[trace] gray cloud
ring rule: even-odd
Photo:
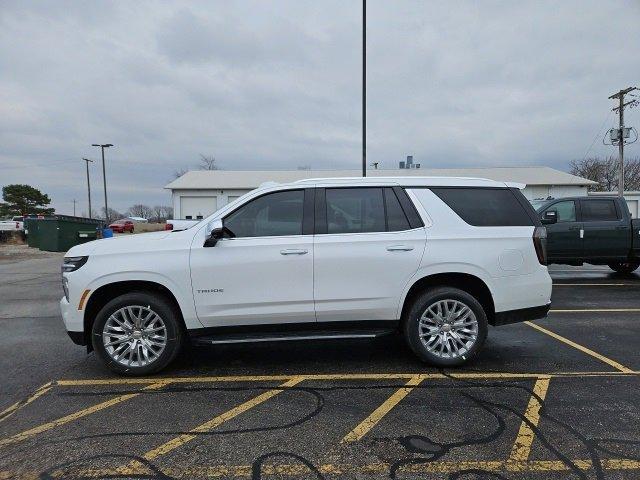
[[[360,156],[360,2],[298,0],[191,2],[34,2],[5,0],[0,8],[0,183],[32,183],[50,194],[60,212],[71,212],[73,198],[85,201],[84,155],[97,160],[99,152],[90,143],[111,142],[117,146],[107,152],[111,205],[123,209],[136,202],[167,203],[169,195],[162,189],[174,169],[196,164],[199,153],[214,154],[224,168],[296,168],[299,164],[322,168],[358,168]],[[632,0],[603,3],[598,1],[480,2],[394,1],[368,0],[368,158],[390,168],[408,153],[427,166],[544,165],[565,169],[569,160],[583,157],[599,128],[613,126],[608,95],[620,88],[639,83],[634,47],[640,44],[640,4]],[[101,171],[97,162],[91,169],[96,202],[100,201]],[[597,138],[591,154],[615,154]],[[638,109],[628,113],[628,125],[638,125]],[[637,145],[628,152],[638,155]]]

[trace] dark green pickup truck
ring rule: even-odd
[[[640,219],[632,219],[626,201],[619,197],[571,197],[565,198],[532,202],[547,230],[547,251],[549,263],[576,265],[587,263],[597,265],[607,265],[618,273],[631,273],[640,266]]]

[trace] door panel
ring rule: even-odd
[[[294,236],[223,239],[213,248],[193,247],[191,255],[191,266],[194,297],[198,316],[205,326],[222,326],[279,323],[315,322],[313,296],[313,237],[309,235]],[[289,255],[287,250],[298,251]]]
[[[585,258],[589,259],[626,258],[630,250],[631,236],[630,225],[617,210],[614,199],[590,199],[581,201],[581,208],[583,220],[584,236],[584,246]]]
[[[547,233],[547,249],[550,261],[561,259],[581,258],[583,254],[583,240],[580,233],[582,227],[582,223],[577,221],[577,206],[574,200],[557,202],[551,205],[544,210],[541,215],[543,216],[545,211],[554,210],[557,212],[557,224],[546,225]]]
[[[316,235],[314,243],[314,291],[317,321],[392,320],[396,319],[399,298],[405,285],[417,270],[425,245],[425,232],[423,228],[400,232],[390,232],[324,235]]]
[[[309,210],[313,211],[313,193],[299,189],[272,192],[253,198],[231,212],[222,220],[227,237],[236,237],[220,239],[214,247],[203,247],[204,240],[192,247],[190,260],[194,301],[199,318],[205,326],[218,326],[301,322],[315,322],[313,295],[313,238],[305,228],[305,219]]]

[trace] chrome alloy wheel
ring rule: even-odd
[[[429,353],[441,358],[455,359],[463,356],[468,353],[475,343],[478,337],[478,322],[476,316],[469,306],[457,300],[446,299],[437,301],[429,306],[422,315],[418,323],[418,331],[420,340]]]
[[[164,320],[148,306],[131,305],[123,307],[111,314],[105,324],[102,335],[104,348],[110,357],[119,364],[132,367],[141,367],[153,363],[163,352],[167,343],[167,331]]]

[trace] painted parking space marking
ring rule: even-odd
[[[382,385],[394,392],[362,422],[343,438],[342,445],[348,445],[361,440],[394,408],[416,388],[427,388],[421,383],[428,379],[447,381],[462,379],[524,380],[531,379],[535,381],[517,436],[506,460],[500,460],[420,461],[402,466],[398,471],[409,473],[447,473],[470,469],[480,469],[495,472],[557,472],[573,470],[589,470],[594,467],[590,460],[533,460],[529,458],[542,412],[543,404],[552,379],[637,377],[640,373],[626,369],[626,371],[531,373],[491,372],[484,373],[464,372],[447,374],[439,373],[346,374],[290,375],[277,387],[265,387],[265,392],[166,442],[140,456],[147,461],[153,461],[179,448],[203,434],[307,380],[322,380],[333,381],[406,379],[405,385]],[[163,386],[175,383],[222,382],[263,382],[271,376],[222,376],[218,377],[180,377],[169,379],[131,379],[127,378],[106,380],[63,380],[52,383],[52,388],[79,387],[101,385],[129,384],[140,385],[142,380],[153,382],[138,392],[125,394],[6,439],[11,443],[35,436],[56,427],[125,401],[132,396],[148,394],[152,389],[161,395],[171,393],[172,389],[160,390]],[[179,478],[253,477],[255,465],[239,465],[185,466],[174,465],[161,468],[163,474]],[[62,470],[46,473],[52,478],[127,476],[146,475],[150,468],[135,460],[126,465],[105,469],[94,469],[69,466]],[[361,465],[321,463],[313,467],[323,474],[332,475],[380,474],[389,472],[392,464],[378,463]],[[260,466],[262,475],[305,476],[311,472],[304,464],[277,464],[273,460]],[[640,460],[614,459],[598,459],[598,467],[607,470],[640,470]],[[28,474],[0,470],[0,478],[38,478],[38,473]]]
[[[274,397],[287,389],[296,385],[305,379],[303,377],[295,377],[280,385],[278,388],[269,390],[196,427],[186,434],[180,435],[145,453],[143,457],[146,461],[151,461],[172,451],[198,437],[198,434],[210,431],[224,423]],[[133,474],[145,467],[137,460],[132,462],[126,467],[119,471],[122,475]]]
[[[524,323],[537,330],[560,341],[581,351],[586,354],[598,359],[618,370],[624,373],[634,373],[633,370],[615,361],[588,348],[578,344],[558,334],[536,324],[529,321],[524,322]]]
[[[420,375],[416,375],[407,382],[404,387],[399,389],[395,392],[377,408],[364,420],[350,432],[341,440],[342,443],[349,442],[353,442],[361,439],[376,425],[381,421],[384,416],[388,413],[417,386],[425,379]]]
[[[534,385],[533,393],[530,399],[525,412],[525,418],[522,422],[517,436],[511,450],[509,461],[514,462],[520,462],[528,460],[535,435],[532,427],[537,427],[540,420],[540,411],[548,390],[550,381],[550,377],[545,378],[539,378]]]
[[[553,283],[553,287],[560,286],[599,286],[597,287],[606,286],[640,286],[640,283]]]
[[[640,308],[611,308],[607,309],[551,309],[548,313],[619,313],[640,312]]]
[[[16,412],[22,408],[23,408],[39,398],[53,388],[53,382],[48,382],[40,387],[28,397],[25,399],[17,402],[7,408],[0,413],[0,422],[4,421]]]
[[[119,396],[100,403],[38,426],[11,436],[0,440],[0,448],[12,444],[22,441],[57,427],[74,421],[113,406],[124,402],[140,395],[140,393],[132,393]],[[156,383],[146,386],[144,390],[154,390],[166,386],[169,382],[164,381],[158,382],[156,379]]]
[[[454,473],[467,470],[480,470],[492,472],[565,472],[576,468],[583,471],[588,471],[594,468],[592,459],[572,459],[567,462],[552,460],[539,460],[515,462],[504,460],[425,461],[404,466],[397,472],[411,474]],[[251,478],[255,476],[253,465],[207,465],[191,467],[169,467],[162,470],[162,474],[172,478]],[[315,467],[318,473],[325,475],[348,476],[374,474],[388,474],[393,465],[385,462],[361,465],[329,463]],[[118,469],[72,468],[51,472],[47,478],[117,478],[122,477]],[[260,467],[260,476],[299,477],[307,478],[313,472],[309,467],[299,464],[265,464]],[[598,468],[608,471],[640,470],[640,460],[626,459],[601,459]],[[27,472],[19,474],[9,471],[0,471],[0,479],[29,480],[41,478],[38,472]]]

